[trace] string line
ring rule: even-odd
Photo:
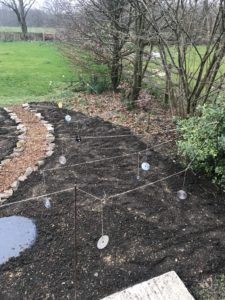
[[[109,195],[107,199],[111,199],[125,195],[132,192],[158,183],[179,175],[183,173],[185,173],[186,174],[189,169],[196,158],[196,156],[194,156],[194,157],[190,162],[185,169],[165,177],[138,187],[119,193],[110,196]],[[66,189],[50,193],[38,196],[33,197],[18,201],[6,204],[1,205],[0,208],[9,206],[20,203],[26,202],[37,199],[61,193],[72,190],[75,188],[73,187]],[[99,200],[102,201],[102,198],[97,197],[79,188],[76,189],[94,198]],[[204,146],[207,141],[203,141],[201,149]],[[133,154],[137,154],[141,152],[139,151],[140,152],[133,153]],[[128,154],[127,154],[123,156],[127,156],[132,154]],[[89,162],[85,162],[81,164],[86,164]],[[105,160],[109,159],[113,159],[111,158],[106,158]],[[219,123],[220,122],[217,122],[217,126]],[[147,150],[146,149],[142,151],[142,152]],[[46,169],[45,171],[49,170],[50,169]],[[183,184],[184,186],[184,181]]]
[[[13,202],[0,205],[0,209],[6,207],[21,203],[27,202],[39,199],[40,198],[48,197],[49,196],[63,193],[69,191],[74,190],[74,187],[70,187],[72,188],[69,188],[53,192],[44,194],[38,196],[34,196],[26,199],[24,199],[17,201]]]
[[[120,197],[127,194],[137,190],[142,189],[147,187],[158,183],[179,175],[185,172],[186,168],[185,170],[183,170],[168,176],[161,179],[155,180],[157,181],[151,182],[146,184],[133,189],[128,190],[124,192],[112,195],[108,197],[108,199],[112,199],[118,197]]]
[[[70,168],[86,164],[90,164],[104,161],[111,160],[118,158],[129,157],[127,156],[137,155],[139,153],[143,153],[147,151],[153,150],[154,148],[158,147],[167,143],[173,142],[175,140],[173,139],[166,142],[161,143],[152,147],[153,148],[149,148],[135,152],[123,154],[121,155],[108,157],[96,160],[87,161],[80,163],[60,167],[52,168],[45,169],[45,171],[51,171],[63,169]]]
[[[74,190],[74,186],[66,189],[60,190],[54,192],[43,194],[38,196],[34,196],[29,198],[23,199],[19,201],[8,203],[0,205],[0,208],[2,208],[10,206],[17,204],[31,201],[42,198],[47,197],[54,195],[63,193],[69,191]],[[173,177],[183,173],[187,170],[186,169],[168,176],[158,180],[146,184],[130,190],[120,193],[112,195],[107,197],[107,199],[110,199],[118,197],[136,190],[146,188],[144,187],[150,186],[155,184]],[[91,197],[101,201],[105,196],[102,198],[96,196],[92,194],[85,191],[77,186],[77,191],[79,191],[86,194]]]

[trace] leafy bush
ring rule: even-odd
[[[191,165],[193,169],[204,172],[208,175],[213,178],[214,181],[223,186],[225,186],[225,103],[221,101],[221,102],[214,104],[207,104],[200,108],[200,117],[192,117],[188,119],[177,121],[178,130],[180,137],[177,143],[178,147],[178,153],[184,157],[186,162],[188,161],[192,161]]]
[[[106,79],[96,75],[92,75],[89,79],[85,79],[80,76],[79,81],[79,82],[75,84],[73,91],[76,92],[86,92],[92,94],[100,94],[109,89],[109,84]]]
[[[217,300],[221,299],[225,299],[225,275],[215,275],[217,276],[210,277],[202,282],[201,281],[201,285],[196,285],[192,291],[192,293],[195,298],[195,299],[202,300],[208,300],[217,299]]]

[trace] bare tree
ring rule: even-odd
[[[27,25],[26,21],[27,15],[32,7],[36,0],[0,0],[0,3],[12,10],[16,15],[17,17],[18,22],[21,28],[23,36],[23,39],[26,40],[27,38]]]
[[[166,76],[166,93],[169,99],[173,113],[183,115],[195,114],[197,105],[206,103],[209,99],[213,99],[213,94],[217,93],[223,83],[225,74],[220,71],[220,67],[225,55],[225,0],[206,1],[190,0],[157,0],[153,1],[149,0],[140,0],[145,6],[148,11],[149,20],[152,24],[158,36],[160,53],[161,53],[162,63]],[[158,23],[157,16],[159,14],[164,17]],[[166,30],[161,29],[166,25]]]
[[[67,5],[64,5],[65,17],[65,26],[67,30],[67,35],[69,38],[77,43],[78,38],[88,48],[96,54],[96,56],[109,66],[111,74],[111,81],[113,90],[116,91],[120,82],[122,73],[122,59],[130,53],[130,51],[124,47],[129,37],[129,30],[131,22],[131,7],[127,0],[85,0],[74,3],[71,1],[67,2]]]
[[[151,58],[151,54],[153,46],[150,36],[151,37],[153,33],[151,24],[146,17],[147,12],[146,8],[141,1],[137,0],[131,0],[130,2],[133,7],[133,21],[130,32],[131,40],[134,45],[134,55],[132,63],[133,65],[133,69],[132,82],[131,87],[126,95],[129,102],[130,108],[135,107],[136,100],[138,100],[140,92],[142,88],[142,83]],[[145,52],[146,47],[147,47],[147,51]]]

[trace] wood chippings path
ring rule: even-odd
[[[39,158],[44,158],[47,147],[47,143],[46,136],[48,132],[45,126],[41,123],[39,118],[33,113],[27,110],[20,106],[12,106],[8,108],[16,114],[21,121],[25,128],[24,139],[23,141],[17,142],[17,146],[18,150],[17,155],[5,161],[5,162],[0,168],[0,193],[1,193],[10,188],[11,184],[17,180],[20,176],[24,174],[28,167],[34,168]]]

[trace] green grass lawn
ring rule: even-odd
[[[79,81],[80,75],[84,76],[88,76],[92,73],[105,68],[105,66],[99,66],[88,57],[87,65],[89,66],[88,69],[83,69],[81,65],[72,62],[63,55],[62,50],[58,45],[52,43],[36,42],[0,42],[0,106],[8,104],[29,101],[51,100],[58,99],[61,97],[67,97],[70,91],[68,87]],[[78,53],[80,56],[82,53]]]

